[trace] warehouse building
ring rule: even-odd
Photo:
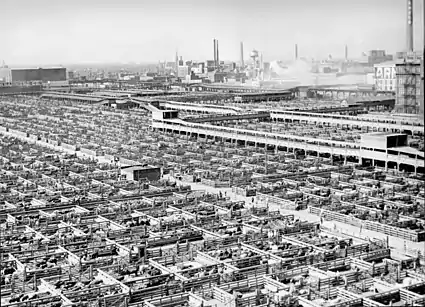
[[[38,81],[38,82],[61,81],[66,81],[67,77],[66,68],[60,67],[55,68],[17,68],[11,69],[11,76],[12,82],[34,82]]]
[[[374,65],[374,77],[375,87],[376,91],[386,91],[384,92],[395,91],[396,87],[396,61],[388,61],[383,63],[377,64]]]

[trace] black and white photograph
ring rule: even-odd
[[[425,307],[425,156],[424,106],[425,0],[19,0],[0,0],[0,307]]]

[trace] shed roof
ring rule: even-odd
[[[390,148],[388,149],[392,150],[396,150],[403,153],[418,155],[422,157],[424,157],[425,153],[422,151],[417,150],[416,148],[405,146],[402,147]]]
[[[84,100],[94,102],[98,102],[102,100],[101,98],[92,97],[88,96],[81,95],[63,94],[55,94],[45,93],[47,94],[42,94],[41,97],[56,98],[63,98],[77,100]]]

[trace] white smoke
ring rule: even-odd
[[[271,70],[279,76],[279,78],[285,81],[288,80],[295,81],[301,85],[329,85],[342,84],[349,85],[365,83],[366,81],[366,75],[350,75],[338,76],[334,73],[323,74],[323,73],[318,74],[312,72],[312,64],[302,60],[297,60],[293,62],[285,65],[277,61],[271,62],[270,66]]]

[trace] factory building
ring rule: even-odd
[[[379,64],[384,62],[391,61],[393,60],[393,56],[391,55],[386,54],[386,51],[384,50],[371,50],[367,56],[367,64],[369,67],[373,67],[375,64]]]
[[[407,61],[400,63],[396,64],[396,98],[395,111],[398,113],[415,114],[419,114],[421,109],[423,110],[423,99],[421,99],[421,64],[419,60],[415,60],[413,61]]]
[[[410,52],[402,51],[400,52],[396,52],[395,58],[398,59],[419,59],[423,58],[423,53],[422,51],[418,51]]]
[[[56,81],[63,81],[67,80],[66,68],[59,67],[57,68],[26,68],[20,69],[16,68],[11,70],[12,82],[32,82],[37,81],[41,82]]]
[[[375,87],[376,91],[396,91],[396,61],[390,61],[374,65],[374,77]]]

